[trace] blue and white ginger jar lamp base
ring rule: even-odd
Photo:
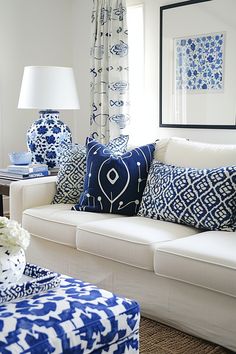
[[[62,142],[71,143],[72,141],[72,136],[71,132],[69,128],[66,124],[59,120],[59,111],[47,110],[45,111],[39,111],[40,115],[39,119],[35,121],[27,132],[27,145],[29,150],[32,154],[32,163],[43,163],[47,164],[49,168],[58,167],[58,162],[60,150],[60,146]]]

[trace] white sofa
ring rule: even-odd
[[[56,190],[56,176],[35,179],[15,182],[11,184],[10,197],[10,208],[11,218],[20,222],[32,235],[31,243],[27,253],[28,261],[44,266],[56,271],[89,281],[114,292],[138,300],[143,314],[184,331],[209,340],[236,351],[236,232],[210,231],[201,232],[192,227],[135,216],[129,217],[116,215],[71,211],[71,205],[51,203]],[[172,138],[158,141],[155,158],[161,161],[181,166],[188,166],[200,168],[207,168],[236,164],[236,145],[217,145],[189,142],[183,139]]]

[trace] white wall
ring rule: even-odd
[[[89,135],[90,113],[90,108],[89,104],[90,100],[90,61],[89,59],[91,42],[90,41],[91,20],[92,4],[92,0],[75,0],[73,10],[73,62],[74,67],[77,78],[78,89],[80,102],[80,109],[74,113],[75,121],[74,119],[75,128],[74,141],[81,143],[85,143],[85,138]]]
[[[153,123],[156,119],[156,137],[165,137],[174,136],[185,137],[193,140],[216,143],[236,143],[236,130],[208,129],[198,129],[162,128],[158,127],[159,121],[159,84],[158,80],[159,60],[159,12],[160,6],[166,5],[174,2],[175,1],[159,0],[144,0],[145,8],[146,32],[146,55],[149,59],[148,66],[150,71],[149,74],[150,88],[152,84],[152,92],[149,104],[153,107],[152,115]],[[151,78],[151,70],[153,73],[153,78]]]
[[[68,0],[0,0],[0,167],[9,165],[8,153],[12,151],[26,150],[26,131],[31,124],[38,116],[38,112],[33,110],[23,110],[17,109],[18,100],[24,65],[46,65],[69,66],[73,66],[73,25],[72,20],[74,0]],[[73,113],[64,111],[61,114],[62,119],[67,122],[71,129],[75,131]]]
[[[163,107],[163,119],[164,123],[169,123],[210,124],[220,125],[235,124],[235,108],[236,86],[235,88],[236,76],[235,59],[236,53],[235,40],[236,34],[235,22],[231,20],[232,15],[236,10],[236,2],[233,0],[228,0],[228,7],[221,1],[214,1],[206,2],[189,6],[176,7],[165,11],[163,16],[165,25],[163,32],[163,64],[163,100],[165,103]],[[173,43],[173,38],[192,38],[209,33],[224,33],[224,38],[225,56],[223,60],[224,68],[222,89],[202,90],[177,90],[174,83],[175,69],[172,62],[175,55],[175,51]]]

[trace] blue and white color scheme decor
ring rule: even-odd
[[[91,71],[91,118],[90,122],[91,126],[91,137],[94,138],[104,144],[115,137],[125,133],[125,129],[126,125],[129,120],[129,101],[128,94],[129,90],[128,73],[128,37],[126,0],[93,0],[92,25]]]
[[[127,148],[129,139],[129,135],[120,135],[120,136],[109,141],[106,145],[106,146],[112,153],[117,155],[121,155],[127,151]],[[91,141],[91,139],[88,140]]]
[[[59,169],[57,176],[57,190],[52,203],[59,203],[74,204],[78,202],[81,194],[83,190],[84,182],[86,171],[86,149],[84,146],[77,144],[70,144],[62,143],[60,148]],[[127,135],[121,135],[121,136],[110,141],[106,146],[110,150],[115,154],[121,154],[126,152],[129,136]]]
[[[225,33],[211,33],[209,34],[179,38],[174,41],[175,45],[176,65],[176,89],[191,91],[223,90],[223,75],[224,55]]]
[[[84,186],[84,190],[80,198],[79,203],[74,206],[74,210],[95,212],[112,213],[127,215],[136,215],[140,204],[150,165],[152,161],[155,145],[151,144],[139,147],[122,155],[115,155],[104,145],[93,140],[87,142],[87,166]]]
[[[48,270],[32,264],[26,263],[23,270],[22,274],[26,276],[24,280],[20,280],[20,279],[12,284],[10,284],[6,287],[0,287],[0,303],[11,302],[14,300],[31,296],[44,292],[59,286],[60,284],[60,274],[52,272]]]
[[[8,154],[10,161],[12,165],[27,165],[31,164],[32,160],[32,156],[31,152],[27,151],[23,151],[21,152],[12,152]]]
[[[39,119],[34,122],[31,126],[27,133],[27,142],[28,148],[32,154],[32,163],[46,163],[50,169],[58,166],[58,153],[60,146],[61,142],[72,143],[72,137],[71,132],[69,128],[66,124],[59,120],[59,111],[41,111]]]
[[[8,286],[13,283],[17,282],[21,277],[25,268],[26,263],[25,254],[24,250],[19,246],[14,246],[16,245],[10,246],[3,246],[5,245],[0,244],[0,290]]]
[[[54,290],[50,290],[46,293],[34,296],[30,298],[14,301],[12,303],[0,305],[0,353],[5,354],[35,353],[33,354],[52,353],[83,354],[87,353],[106,354],[138,354],[139,346],[139,330],[140,312],[139,305],[134,301],[118,297],[110,292],[99,289],[95,286],[62,275],[60,288]]]
[[[59,120],[59,112],[56,110],[64,110],[79,109],[79,101],[77,93],[75,76],[72,68],[68,67],[44,66],[26,66],[24,70],[19,100],[18,104],[18,108],[29,109],[35,109],[40,110],[40,118],[33,123],[27,134],[27,141],[28,147],[33,156],[33,163],[42,163],[47,164],[50,169],[58,166],[58,149],[61,142],[65,142],[70,143],[72,139],[70,130],[65,123]]]
[[[151,167],[138,215],[161,220],[184,224],[206,230],[212,230],[235,231],[236,227],[236,166],[210,169],[199,169],[178,167],[161,163],[154,161]]]
[[[56,193],[53,200],[53,204],[63,203],[68,204],[72,204],[76,203],[79,199],[79,197],[83,190],[84,179],[86,171],[86,149],[83,145],[77,144],[62,144],[60,151],[59,166],[59,170],[57,176],[56,187]]]

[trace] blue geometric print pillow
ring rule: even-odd
[[[75,205],[72,209],[81,211],[85,211],[109,213],[113,213],[127,215],[136,215],[139,207],[145,185],[149,169],[153,156],[155,145],[151,144],[137,148],[122,155],[115,155],[105,146],[93,140],[87,142],[87,164],[84,190],[80,197],[79,203]]]
[[[57,190],[52,203],[55,204],[59,203],[72,204],[77,203],[81,194],[83,190],[85,174],[86,174],[86,149],[83,145],[77,144],[65,144],[65,143],[61,145],[59,161],[59,169],[57,177]],[[115,138],[108,143],[107,147],[112,150],[112,152],[117,154],[121,154],[127,150],[127,146],[129,138],[129,135],[122,135],[116,138]],[[86,139],[93,140],[91,137]]]
[[[166,165],[157,161],[153,161],[149,173],[138,215],[155,219],[168,221],[193,226],[200,229],[209,230],[214,230],[235,231],[236,227],[236,166],[215,168],[213,169],[201,169],[177,167],[170,165]]]
[[[121,135],[118,137],[113,139],[106,144],[107,148],[111,150],[114,154],[122,154],[126,152],[127,151],[127,147],[129,138],[129,135]]]
[[[78,201],[79,197],[83,190],[84,179],[86,170],[86,149],[83,145],[75,144],[63,144],[60,151],[59,166],[59,170],[57,175],[56,188],[56,193],[53,199],[53,204],[63,203],[68,204],[72,204]]]

